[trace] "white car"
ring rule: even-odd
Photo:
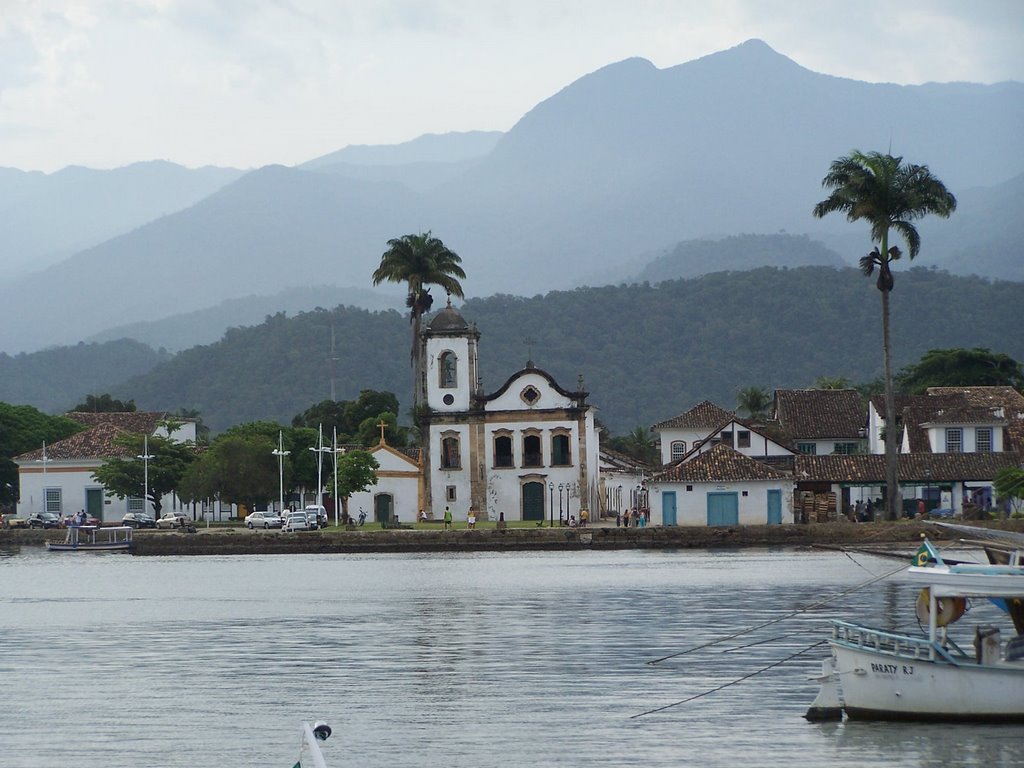
[[[282,528],[284,520],[274,512],[268,511],[254,511],[244,519],[245,524],[250,530],[256,528],[268,529],[273,528]]]
[[[191,519],[185,514],[180,512],[168,513],[161,516],[156,522],[156,528],[161,529],[188,528],[193,527]]]
[[[293,532],[303,530],[309,530],[310,527],[305,512],[292,512],[285,517],[282,529],[283,532]]]
[[[304,510],[311,529],[326,528],[330,522],[325,508],[320,505],[307,505]]]

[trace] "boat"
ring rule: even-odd
[[[129,551],[132,543],[132,527],[126,526],[107,527],[88,525],[68,527],[65,540],[61,542],[47,541],[46,546],[49,551]]]
[[[1002,542],[999,547],[985,547],[990,563],[947,563],[926,538],[903,577],[922,588],[916,599],[916,614],[926,634],[912,634],[894,630],[883,630],[841,620],[832,620],[831,657],[824,663],[821,677],[822,689],[807,715],[808,719],[828,719],[845,714],[849,719],[987,722],[1024,722],[1024,535],[1019,543]],[[1004,628],[988,623],[974,626],[972,654],[962,648],[969,645],[963,638],[959,645],[948,631],[975,601],[991,601],[1010,617],[1008,637],[1004,643]]]
[[[326,763],[321,751],[319,742],[326,741],[330,736],[333,730],[326,723],[318,721],[312,725],[308,722],[303,722],[301,726],[302,737],[300,747],[298,760],[294,763],[293,768],[327,768]]]

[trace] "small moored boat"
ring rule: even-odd
[[[129,551],[131,547],[133,529],[128,526],[107,527],[87,526],[69,526],[64,542],[47,541],[46,545],[48,550],[53,551]]]
[[[927,636],[881,630],[845,621],[833,620],[831,674],[823,674],[823,695],[828,686],[838,686],[841,708],[850,719],[1024,722],[1024,547],[1001,547],[999,562],[947,564],[927,539],[904,577],[923,587],[917,599],[917,616],[927,628]],[[1007,628],[987,624],[975,626],[972,653],[968,653],[949,634],[948,627],[961,618],[971,601],[991,601],[1012,619]],[[816,705],[827,707],[832,698],[820,695]]]

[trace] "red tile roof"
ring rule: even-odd
[[[922,483],[933,482],[990,481],[1001,468],[1019,466],[1022,459],[1021,453],[913,453],[897,454],[899,481]],[[885,456],[878,454],[844,455],[833,454],[816,456],[798,455],[795,462],[795,478],[798,482],[806,481],[878,485],[885,482]]]
[[[651,429],[656,430],[672,428],[707,429],[712,429],[720,425],[725,421],[734,416],[733,412],[726,411],[710,401],[706,400],[699,403],[680,415],[653,425]]]
[[[860,439],[860,431],[867,424],[867,409],[858,392],[852,389],[806,389],[802,390],[775,390],[775,419],[791,441],[835,438]]]
[[[680,462],[653,476],[650,482],[729,482],[775,480],[791,479],[788,475],[746,456],[723,444],[714,445],[709,451],[695,456],[687,461]]]

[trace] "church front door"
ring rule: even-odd
[[[393,504],[394,506],[393,495],[383,493],[377,495],[374,500],[375,512],[374,518],[377,523],[387,523],[391,522],[393,511]]]
[[[544,505],[544,484],[540,482],[529,482],[522,485],[522,520],[543,521],[545,512]]]

